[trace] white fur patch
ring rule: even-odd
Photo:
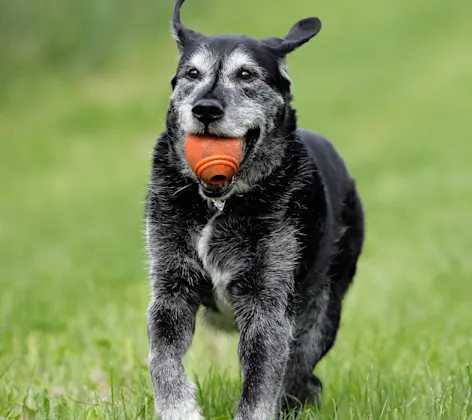
[[[188,414],[186,418],[189,420],[204,420],[204,419],[200,414],[199,412],[195,412]]]
[[[172,410],[159,413],[160,417],[159,418],[163,420],[204,420],[199,411],[194,409],[192,409],[189,411],[185,409],[179,409],[178,411]]]
[[[188,64],[194,67],[199,70],[202,75],[208,76],[217,71],[218,67],[218,57],[208,49],[203,47],[199,47],[196,51],[189,59]]]
[[[151,369],[160,371],[158,373],[152,372],[153,377],[163,376],[168,382],[168,390],[167,395],[155,391],[155,407],[159,419],[164,420],[185,420],[189,419],[196,420],[203,420],[200,408],[195,398],[196,386],[187,376],[181,377],[182,374],[165,364],[161,366],[158,364],[153,364]],[[179,388],[175,387],[176,383],[180,384]],[[174,384],[172,378],[177,380]],[[184,382],[180,381],[185,378]]]
[[[285,58],[280,61],[279,62],[279,70],[284,78],[289,81],[289,82],[292,86],[293,84],[288,74],[287,65],[286,59]]]
[[[152,243],[151,234],[151,223],[149,219],[150,218],[146,218],[145,223],[145,234],[146,244],[148,251],[148,268],[149,274],[153,275],[153,269],[156,263],[156,259],[154,255],[154,247]]]
[[[203,229],[197,242],[197,252],[202,262],[205,269],[210,276],[212,282],[215,301],[216,305],[221,312],[227,315],[232,315],[233,311],[228,299],[227,287],[231,279],[231,273],[222,270],[214,264],[210,263],[208,256],[209,246],[209,242],[211,238],[213,227],[212,223],[213,219],[211,219]]]
[[[259,67],[257,63],[251,58],[249,54],[245,52],[241,47],[235,50],[226,58],[224,68],[224,74],[229,75],[235,72],[244,67],[250,69],[258,71]]]

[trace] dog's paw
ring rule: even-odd
[[[205,420],[198,409],[194,409],[192,410],[182,410],[174,411],[176,410],[161,412],[158,416],[158,420]]]
[[[323,388],[321,380],[316,376],[312,374],[302,383],[298,383],[293,388],[291,392],[287,391],[282,397],[281,402],[281,411],[286,414],[287,413],[296,414],[306,405],[313,405],[319,409],[321,408],[321,395]]]
[[[205,420],[203,416],[197,411],[191,413],[186,417],[185,418],[189,420]]]
[[[158,416],[159,420],[205,420],[203,416],[197,411],[192,412],[175,414],[171,417],[159,417]]]

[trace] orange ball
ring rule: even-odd
[[[243,145],[243,140],[238,138],[221,138],[188,134],[185,143],[185,151],[187,159],[192,169],[199,179],[210,185],[217,185],[226,183],[236,174],[239,168],[242,157]]]

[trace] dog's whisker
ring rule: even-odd
[[[187,184],[189,185],[186,185],[180,188],[171,195],[174,196],[176,195],[187,188],[188,188],[192,185],[191,184]]]

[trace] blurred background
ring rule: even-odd
[[[147,419],[152,394],[146,368],[147,348],[145,313],[149,299],[143,229],[143,206],[153,144],[164,126],[172,76],[177,64],[177,49],[169,33],[172,0],[0,0],[0,417],[34,415],[40,418],[67,418],[86,412],[100,418],[122,418],[125,411]],[[346,300],[343,321],[336,346],[320,366],[320,375],[326,382],[327,404],[323,416],[353,415],[349,407],[358,407],[354,418],[431,418],[464,419],[470,414],[470,376],[472,300],[472,164],[471,120],[472,110],[472,2],[464,0],[329,1],[243,0],[187,0],[181,13],[185,25],[207,34],[222,32],[243,33],[256,37],[283,36],[298,19],[317,15],[324,24],[319,35],[289,57],[289,69],[300,126],[320,132],[333,141],[356,178],[367,216],[367,240],[355,284]],[[211,368],[227,378],[204,394],[206,415],[228,417],[238,393],[237,337],[213,336],[199,326],[185,363],[190,374],[206,379]],[[377,398],[371,405],[362,397],[372,389]],[[115,397],[123,403],[115,412]]]

